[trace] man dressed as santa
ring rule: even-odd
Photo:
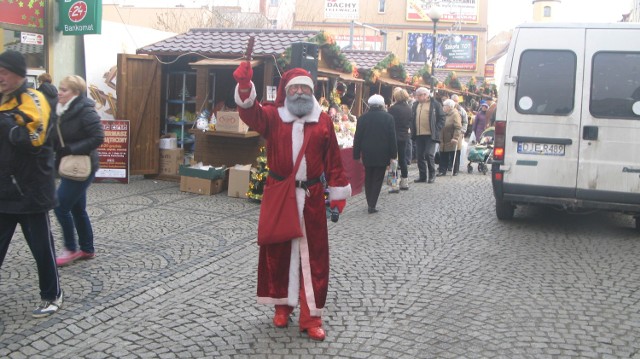
[[[267,156],[270,173],[266,180],[268,185],[291,174],[307,131],[308,143],[295,178],[297,182],[296,198],[303,236],[283,243],[260,246],[257,289],[258,303],[275,305],[274,326],[282,328],[288,325],[290,315],[300,299],[299,329],[315,340],[324,340],[325,332],[322,326],[322,313],[326,303],[329,275],[329,254],[328,235],[323,184],[320,177],[324,174],[328,186],[332,209],[336,207],[342,211],[351,192],[351,187],[345,175],[331,117],[323,112],[313,93],[314,83],[308,72],[300,68],[295,68],[284,73],[280,82],[275,103],[262,105],[256,101],[256,90],[251,80],[253,72],[249,62],[242,62],[233,75],[237,82],[235,97],[241,119],[251,128],[259,133],[266,139]]]

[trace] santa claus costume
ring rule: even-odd
[[[250,81],[252,74],[251,66],[245,61],[233,74],[238,82],[235,95],[241,119],[252,129],[260,133],[266,140],[267,157],[270,174],[267,178],[267,185],[290,174],[303,143],[304,135],[308,131],[308,143],[295,179],[306,183],[306,188],[296,188],[297,203],[303,236],[284,243],[260,246],[259,254],[257,291],[258,303],[276,305],[275,325],[279,327],[286,326],[291,312],[301,299],[300,330],[307,331],[311,339],[324,340],[321,317],[326,301],[329,277],[329,246],[323,182],[319,180],[324,173],[331,200],[344,206],[344,202],[351,194],[351,188],[344,171],[332,121],[328,114],[324,113],[315,98],[310,112],[299,117],[289,111],[285,101],[288,86],[303,85],[313,89],[313,82],[307,70],[298,68],[287,71],[282,75],[275,103],[263,105],[256,101],[255,87]]]

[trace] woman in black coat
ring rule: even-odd
[[[388,111],[394,119],[398,152],[398,158],[401,176],[400,181],[400,190],[408,190],[408,169],[407,162],[405,158],[407,144],[410,139],[410,135],[409,130],[412,118],[412,109],[408,102],[410,97],[408,93],[404,88],[396,87],[393,91],[393,95],[392,96],[394,104],[390,107]]]
[[[56,169],[62,158],[68,155],[89,155],[91,159],[92,174],[84,181],[76,181],[62,177],[57,192],[59,204],[54,210],[62,230],[64,241],[64,250],[56,259],[57,266],[63,266],[69,264],[78,259],[90,259],[95,257],[92,226],[86,208],[86,198],[87,190],[94,178],[99,166],[99,161],[97,149],[104,141],[104,134],[100,118],[95,109],[95,102],[85,96],[86,84],[81,76],[66,76],[60,83],[59,90],[59,101],[56,108],[58,119],[51,136],[54,142],[54,147],[56,151]],[[76,231],[78,238],[78,245],[75,239]],[[63,147],[60,140],[60,134],[64,143]]]
[[[376,205],[381,189],[387,167],[392,159],[396,159],[398,151],[393,117],[385,111],[385,105],[384,98],[379,95],[374,95],[369,98],[368,103],[371,110],[359,118],[354,139],[353,156],[354,160],[362,161],[365,169],[365,178],[364,182],[365,194],[368,205],[368,213],[373,213],[377,212]]]

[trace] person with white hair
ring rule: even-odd
[[[442,107],[439,102],[430,98],[430,92],[427,88],[421,87],[416,90],[417,101],[412,108],[412,113],[411,132],[412,140],[416,142],[416,147],[417,151],[416,155],[419,173],[419,177],[413,182],[420,183],[431,183],[435,182],[436,174],[435,160],[436,146],[440,138],[440,131],[444,127],[445,117]]]
[[[443,109],[446,115],[445,124],[441,132],[441,136],[440,141],[441,145],[440,160],[441,169],[437,176],[445,176],[449,167],[449,163],[453,163],[454,157],[458,149],[458,145],[460,141],[461,133],[461,122],[460,115],[455,108],[455,102],[451,99],[446,99],[443,104]],[[457,175],[457,170],[454,169],[454,175]]]
[[[365,170],[364,183],[365,194],[368,206],[368,214],[377,213],[376,206],[383,182],[387,167],[390,163],[391,159],[397,158],[398,147],[397,147],[395,127],[392,115],[385,111],[385,103],[384,98],[380,95],[374,95],[369,98],[368,103],[371,109],[359,119],[357,124],[353,147],[353,156],[354,160],[362,162]]]

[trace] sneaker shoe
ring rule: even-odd
[[[62,308],[63,300],[63,292],[61,289],[61,292],[57,299],[53,301],[42,300],[40,304],[36,309],[32,311],[32,317],[37,318],[42,318],[47,317],[55,313]]]
[[[87,260],[95,258],[96,255],[95,252],[90,252],[92,253],[86,252],[81,250],[80,252],[79,250],[78,260]]]
[[[66,249],[65,248],[60,256],[56,258],[56,265],[60,267],[65,266],[70,264],[80,257],[81,255],[81,251],[70,251]]]

